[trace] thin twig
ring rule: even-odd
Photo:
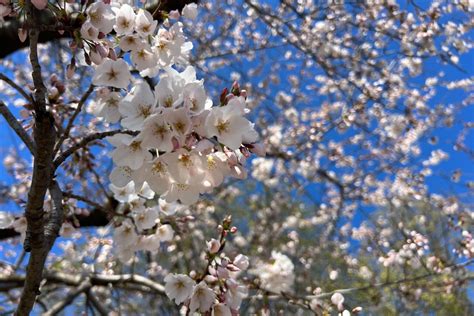
[[[58,314],[59,313],[70,304],[74,301],[75,298],[84,292],[87,292],[91,287],[92,286],[89,279],[86,279],[80,283],[78,287],[69,293],[68,294],[64,299],[58,302],[50,308],[47,312],[42,315],[44,316],[53,316]]]
[[[32,139],[31,138],[15,117],[8,108],[1,100],[0,102],[0,113],[5,119],[9,125],[15,132],[20,138],[27,147],[34,157],[36,150],[35,145]]]
[[[63,194],[65,197],[75,199],[81,201],[90,205],[97,209],[101,210],[105,212],[106,211],[105,207],[104,207],[98,203],[91,200],[83,196],[78,195],[71,192],[63,192]]]
[[[80,149],[86,147],[90,143],[94,141],[102,139],[106,137],[111,136],[118,134],[122,134],[137,135],[138,132],[126,130],[112,130],[114,131],[109,131],[90,134],[84,137],[81,141],[74,145],[69,148],[60,155],[54,160],[54,169],[56,169],[70,156],[75,152]]]
[[[92,306],[98,311],[101,316],[106,316],[110,313],[96,297],[94,292],[93,289],[91,289],[86,293],[87,297],[91,303]]]
[[[63,133],[57,142],[56,147],[55,145],[54,155],[58,154],[57,153],[60,149],[63,143],[69,136],[71,130],[74,125],[74,121],[81,111],[83,106],[89,97],[92,93],[94,89],[94,87],[91,83],[89,87],[87,90],[84,94],[79,101],[77,106],[66,127]]]
[[[25,90],[18,85],[12,80],[2,73],[0,73],[0,79],[4,81],[8,84],[14,89],[22,95],[25,99],[31,103],[33,103],[33,99],[32,98]]]

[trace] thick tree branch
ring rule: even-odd
[[[0,46],[0,60],[21,49],[29,46],[29,42],[28,38],[25,42],[21,42],[18,36],[18,29],[23,25],[18,21],[13,19],[0,25]],[[56,31],[48,30],[52,28],[59,30],[69,29],[71,27],[75,27],[80,28],[80,25],[70,25],[59,27],[54,27],[56,22],[54,18],[48,10],[42,10],[40,19],[42,25],[47,26],[48,31],[41,32],[37,41],[39,43],[44,43],[72,37],[71,31],[61,32],[62,34]],[[150,13],[157,12],[169,12],[173,10],[177,10],[181,11],[186,4],[191,3],[198,3],[199,0],[163,0],[159,1],[158,8],[156,7],[156,3],[147,9]]]
[[[46,97],[47,91],[43,81],[37,48],[39,32],[35,27],[31,27],[29,31],[30,45],[30,61],[33,70],[32,74],[35,91],[33,107],[35,120],[33,131],[36,150],[33,168],[33,173],[26,206],[25,215],[27,222],[27,229],[24,247],[26,252],[31,252],[26,271],[26,279],[19,303],[15,315],[28,315],[32,309],[39,291],[45,261],[57,235],[59,221],[63,219],[61,214],[54,213],[62,213],[62,201],[56,201],[62,197],[57,191],[56,184],[51,184],[52,174],[53,151],[56,140],[56,134],[53,115],[47,110]],[[44,203],[46,192],[51,185],[53,204],[61,204],[54,206],[48,222],[46,226],[47,230],[45,235]],[[26,2],[28,22],[32,25],[38,25],[39,12],[34,7],[30,1]]]
[[[90,274],[87,278],[91,285],[92,286],[106,286],[113,285],[117,286],[134,284],[143,286],[156,293],[164,296],[166,295],[164,286],[161,284],[143,276],[132,274],[109,275],[103,274]],[[44,272],[44,280],[46,280],[46,284],[50,283],[55,284],[60,284],[77,287],[84,281],[82,276],[58,272]],[[5,285],[9,284],[9,289],[21,287],[26,278],[24,275],[0,275],[0,284]]]

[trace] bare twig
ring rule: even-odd
[[[60,155],[54,160],[54,168],[56,169],[70,156],[76,151],[89,145],[91,142],[102,139],[106,137],[111,136],[118,134],[122,134],[137,135],[138,132],[126,130],[112,130],[114,131],[109,131],[96,133],[85,136],[81,141],[74,145],[69,148]]]
[[[35,154],[36,150],[35,144],[31,138],[8,108],[1,100],[0,103],[0,113],[5,119],[9,125],[11,127],[24,143],[33,155]]]
[[[28,101],[33,104],[33,100],[31,96],[22,88],[18,85],[12,80],[2,73],[0,73],[0,79],[4,81],[8,84],[19,93]]]
[[[108,311],[106,307],[97,299],[93,290],[94,289],[91,289],[86,293],[87,297],[91,303],[92,306],[98,311],[101,316],[105,316],[109,315],[110,311]]]
[[[74,301],[75,298],[84,292],[87,292],[91,287],[92,286],[89,280],[90,279],[86,279],[80,283],[78,287],[73,290],[62,300],[58,302],[50,308],[47,312],[42,315],[45,316],[51,316],[56,315],[59,313],[70,304]]]
[[[59,151],[63,143],[69,136],[71,130],[74,124],[74,121],[81,111],[83,106],[89,97],[92,93],[94,88],[95,87],[91,84],[79,101],[76,108],[67,125],[63,133],[57,142],[56,147],[55,145],[54,156]]]
[[[83,202],[89,205],[94,207],[96,209],[101,210],[105,212],[106,210],[106,208],[98,203],[91,200],[83,196],[78,195],[73,193],[74,192],[63,192],[63,194],[65,197],[75,199]]]

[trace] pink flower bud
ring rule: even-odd
[[[94,64],[99,65],[102,63],[103,59],[103,58],[99,53],[95,51],[91,51],[89,57],[90,55],[90,59]]]
[[[236,233],[238,231],[237,227],[233,226],[230,230],[231,233]]]
[[[111,48],[109,50],[109,55],[107,56],[113,60],[117,60],[117,56],[115,50]]]
[[[36,9],[40,10],[44,10],[47,6],[48,2],[47,0],[31,0],[31,2],[36,8]]]
[[[73,76],[75,72],[75,63],[71,62],[67,67],[66,75],[67,79],[71,79]]]
[[[220,266],[217,269],[217,274],[220,279],[227,279],[229,276],[229,271],[227,269]]]
[[[227,93],[228,95],[228,90],[229,89],[225,88],[224,89],[221,93],[220,97],[220,101],[221,105],[225,105],[225,100]]]
[[[340,311],[343,310],[344,296],[341,294],[337,292],[331,296],[331,300],[332,304],[337,306],[337,307]]]
[[[107,57],[107,56],[109,52],[103,45],[99,44],[97,46],[96,44],[96,49],[99,54],[104,58]]]
[[[55,84],[58,80],[58,78],[56,74],[52,74],[50,77],[50,80],[51,84]]]
[[[234,81],[234,82],[231,89],[231,93],[236,96],[239,96],[240,94],[240,87],[237,81]]]
[[[232,264],[228,264],[226,268],[230,271],[232,272],[236,272],[240,271],[240,269],[234,265]]]
[[[218,281],[218,278],[214,276],[210,275],[207,275],[204,279],[206,283],[213,283]]]
[[[74,50],[78,49],[76,48],[78,47],[76,42],[74,41],[70,41],[69,44],[70,49],[74,51]]]
[[[266,149],[264,144],[260,142],[250,145],[249,148],[250,152],[251,152],[259,156],[260,157],[265,157],[266,155]]]
[[[180,148],[180,145],[178,139],[175,138],[177,137],[174,137],[172,138],[173,150],[176,150]]]
[[[171,19],[178,20],[180,18],[180,14],[178,10],[172,10],[174,11],[170,11],[168,17]]]
[[[225,98],[225,104],[227,104],[230,100],[234,98],[236,96],[233,94],[228,94]]]
[[[250,157],[250,153],[247,147],[242,147],[241,146],[240,151],[246,158]]]
[[[25,29],[19,28],[18,31],[18,35],[21,42],[24,42],[26,40],[27,36],[27,31]]]
[[[238,179],[246,179],[247,177],[247,173],[244,167],[241,167],[243,166],[236,164],[238,165],[231,166],[230,171],[230,175]]]
[[[110,92],[109,88],[102,88],[97,91],[97,95],[99,98],[103,98],[109,95],[110,93]]]
[[[221,246],[219,241],[215,239],[211,239],[207,244],[209,253],[214,254],[218,252]]]

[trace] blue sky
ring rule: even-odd
[[[459,124],[455,124],[454,128],[442,128],[435,132],[439,139],[439,143],[435,146],[430,145],[426,140],[422,141],[422,149],[424,158],[428,156],[430,151],[437,148],[441,149],[449,153],[450,158],[434,168],[434,175],[427,179],[430,188],[430,192],[437,193],[449,194],[453,193],[457,194],[462,193],[464,201],[470,203],[474,202],[473,196],[468,194],[468,191],[465,185],[467,181],[474,181],[474,170],[471,158],[466,153],[453,150],[454,141],[460,131]],[[21,149],[24,148],[21,141],[7,125],[3,117],[0,117],[0,158],[0,162],[4,160],[8,152],[12,148],[16,148],[21,151],[21,157],[28,157],[27,150]],[[460,71],[454,67],[446,66],[442,66],[445,72],[445,80],[456,80],[473,76],[474,51],[460,58],[459,66],[467,71],[467,74]],[[460,90],[452,91],[444,89],[432,99],[432,104],[446,104],[459,102],[465,98],[467,93]],[[441,67],[437,62],[430,61],[425,65],[424,74],[415,80],[423,81],[437,71]],[[457,117],[465,122],[472,122],[474,119],[474,112],[470,106],[465,108]],[[2,163],[0,166],[0,184],[9,185],[14,181],[6,172]],[[7,203],[0,206],[0,211],[10,211],[18,214],[22,211],[13,203]],[[458,169],[462,171],[461,181],[458,183],[452,183],[449,179],[453,171]],[[474,149],[474,138],[472,134],[468,134],[465,144],[469,147]],[[22,56],[17,55],[12,57],[19,68],[25,60]],[[15,108],[8,99],[5,99],[9,107],[16,116],[19,117],[19,108]],[[6,260],[10,261],[13,259],[5,257],[7,252],[3,251],[0,255],[0,260]],[[233,69],[223,68],[220,72],[227,75]],[[360,222],[364,218],[356,215],[355,222]],[[427,4],[423,1],[416,1],[421,5]],[[5,75],[12,77],[11,73],[7,71]],[[267,54],[273,54],[272,50],[268,50]],[[0,71],[4,71],[2,67],[0,65]],[[58,248],[54,250],[58,254]],[[283,72],[282,76],[288,75]],[[471,291],[471,298],[474,294]]]

